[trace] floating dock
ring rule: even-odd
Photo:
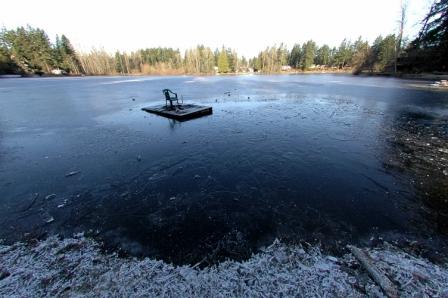
[[[212,107],[195,105],[191,104],[187,104],[183,105],[176,106],[173,110],[165,105],[161,105],[141,108],[144,111],[180,121],[187,120],[207,115],[212,114]]]

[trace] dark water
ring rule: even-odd
[[[292,242],[319,242],[326,246],[357,241],[375,233],[395,233],[419,235],[424,238],[444,237],[446,233],[448,156],[447,118],[448,93],[421,87],[422,83],[386,78],[367,78],[337,75],[293,75],[285,76],[193,77],[111,77],[47,79],[0,79],[0,237],[9,242],[56,233],[67,235],[83,231],[103,241],[106,248],[119,249],[126,254],[151,256],[178,263],[212,262],[226,258],[245,259],[259,247],[268,244],[276,237]],[[185,122],[178,122],[142,112],[142,107],[161,102],[163,88],[169,88],[183,94],[184,101],[213,106],[213,115]]]

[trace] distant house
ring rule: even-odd
[[[291,66],[287,65],[283,65],[282,67],[281,65],[281,71],[291,71],[292,67],[291,69]]]
[[[249,67],[245,66],[241,66],[237,71],[238,72],[245,73],[249,73],[253,72],[253,69]]]
[[[328,68],[328,66],[326,65],[316,65],[316,67],[315,68],[319,70],[324,70]]]
[[[63,70],[59,69],[52,69],[51,72],[52,74],[57,75],[61,75],[63,74]]]

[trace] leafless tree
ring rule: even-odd
[[[402,47],[402,43],[404,31],[404,27],[406,23],[407,11],[408,5],[407,0],[401,0],[400,3],[400,16],[398,22],[398,35],[396,41],[395,53],[394,62],[394,72],[396,75],[397,71],[397,61],[401,51]]]

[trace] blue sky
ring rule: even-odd
[[[319,44],[327,43],[332,46],[337,46],[344,37],[354,40],[360,35],[371,42],[380,34],[384,35],[396,32],[401,0],[341,0],[337,1],[325,0],[302,1],[298,0],[253,1],[249,0],[192,0],[188,1],[174,0],[153,1],[127,0],[96,1],[92,0],[65,1],[47,0],[32,1],[28,0],[3,1],[0,16],[0,24],[8,28],[29,24],[44,29],[52,39],[57,34],[65,33],[77,48],[87,52],[93,47],[105,49],[110,52],[117,50],[128,51],[146,47],[163,46],[178,48],[184,50],[200,43],[215,48],[224,45],[234,48],[242,55],[253,56],[266,47],[283,42],[290,47],[296,42],[301,43],[312,38]],[[408,0],[408,15],[405,34],[411,37],[417,33],[420,26],[419,22],[428,10],[432,0]]]

